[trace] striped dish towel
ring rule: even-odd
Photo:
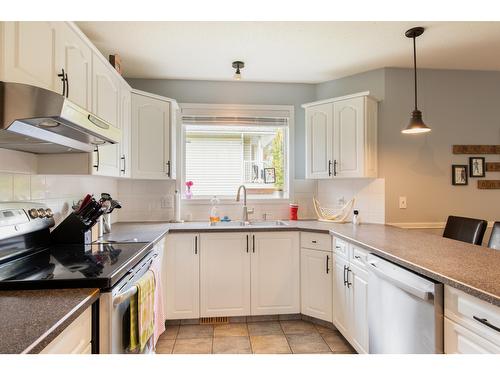
[[[133,352],[137,351],[142,352],[144,349],[146,344],[153,334],[154,330],[154,299],[155,283],[153,271],[147,271],[136,283],[138,290],[137,295],[131,298],[130,307],[130,342],[129,351]]]

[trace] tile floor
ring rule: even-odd
[[[187,325],[167,325],[166,331],[159,339],[156,350],[156,354],[277,354],[326,354],[330,353],[345,354],[356,353],[350,345],[337,330],[327,328],[303,320],[292,320],[290,321],[275,321],[202,325],[197,324]]]

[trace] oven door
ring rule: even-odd
[[[136,295],[137,291],[135,284],[149,269],[153,260],[159,253],[152,252],[147,255],[125,276],[114,286],[110,292],[101,293],[99,308],[99,352],[102,354],[118,354],[127,353],[127,348],[129,344],[130,330],[130,312],[129,308],[130,304],[130,298]]]

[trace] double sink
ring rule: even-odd
[[[248,222],[240,221],[220,222],[216,222],[210,223],[210,227],[279,227],[288,226],[289,224],[283,221],[279,220],[273,221],[252,221]]]

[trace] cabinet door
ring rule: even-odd
[[[92,107],[91,97],[92,99],[92,71],[91,67],[92,63],[92,52],[90,47],[71,28],[67,23],[63,22],[57,23],[56,44],[56,58],[55,75],[61,73],[63,68],[67,75],[68,97],[73,102],[90,111]]]
[[[151,179],[169,179],[168,171],[171,167],[169,158],[170,126],[170,103],[159,99],[132,92],[132,177],[136,178]]]
[[[261,232],[252,234],[251,281],[251,289],[252,315],[285,314],[300,313],[300,267],[299,232]]]
[[[120,128],[120,110],[119,101],[120,89],[118,79],[109,64],[93,54],[92,66],[93,68],[93,113],[110,123],[111,125]],[[93,174],[108,176],[119,176],[120,170],[120,145],[116,144],[110,145],[106,145],[98,146],[93,154],[93,161],[92,168]]]
[[[210,233],[200,235],[200,293],[201,317],[236,316],[243,316],[250,315],[250,254],[247,245],[247,233]]]
[[[166,288],[164,291],[164,296],[166,307],[166,319],[184,319],[199,318],[199,256],[200,246],[198,234],[186,233],[188,234],[171,234],[167,235],[166,240],[164,258],[165,266]]]
[[[2,53],[4,54],[4,80],[8,81],[28,84],[33,85],[62,93],[62,84],[55,73],[56,22],[4,22],[4,48]]]
[[[349,313],[350,305],[349,298],[350,292],[344,282],[346,280],[347,268],[349,264],[346,260],[341,257],[337,256],[335,258],[335,271],[333,287],[334,310],[334,323],[335,325],[343,335],[347,337],[349,333]]]
[[[332,111],[333,107],[331,103],[306,108],[306,178],[317,179],[330,178],[332,175],[332,167],[333,157],[332,152],[333,132]]]
[[[327,251],[320,251],[301,248],[301,313],[313,317],[329,322],[333,322],[332,312],[333,296],[333,281],[332,258],[332,253]]]
[[[131,177],[131,90],[128,85],[122,84],[120,91],[120,119],[122,135],[120,146],[120,177]]]
[[[363,177],[364,173],[364,144],[365,140],[364,129],[364,109],[365,97],[359,97],[335,102],[333,108],[333,151],[335,166],[335,177]]]
[[[352,343],[359,353],[368,353],[368,320],[367,305],[368,291],[367,272],[360,270],[358,267],[350,265],[349,280],[352,283],[349,287],[351,302],[351,306],[349,330],[351,334]]]
[[[444,320],[444,350],[446,354],[500,354],[500,348],[491,342],[476,334],[470,330],[460,325],[445,317]]]

